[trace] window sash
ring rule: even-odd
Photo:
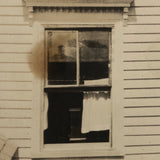
[[[46,30],[45,35],[46,41],[45,39],[46,44],[46,48],[45,61],[45,85],[46,89],[48,87],[76,87],[86,86],[88,85],[82,84],[80,84],[80,67],[81,69],[80,62],[79,41],[79,32],[78,28],[77,30],[65,30],[61,29],[57,30],[51,29],[53,30]],[[64,32],[67,33],[71,32],[75,32],[76,36],[76,84],[72,84],[70,85],[68,84],[66,85],[67,84],[55,85],[56,84],[52,85],[48,84],[48,55],[49,57],[48,52],[48,34],[49,32],[56,33],[60,33]],[[109,40],[108,45],[109,49],[108,50],[108,78],[109,82],[108,82],[107,86],[111,86],[111,78],[112,74],[111,70],[112,66],[111,61],[112,57],[111,52],[111,31],[106,30],[104,31],[108,32],[108,36]],[[95,86],[105,86],[107,85],[103,85],[98,84],[98,85]],[[100,31],[99,27],[98,29],[94,30],[95,31]],[[88,30],[86,31],[91,31],[92,33],[92,29],[90,30],[86,28]]]

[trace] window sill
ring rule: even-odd
[[[98,157],[113,157],[122,158],[124,155],[123,151],[111,148],[109,142],[108,144],[106,143],[91,143],[87,144],[50,144],[44,145],[44,147],[42,150],[42,152],[32,154],[32,158],[77,158]]]
[[[73,92],[88,91],[110,91],[111,86],[101,85],[99,85],[95,86],[97,85],[91,86],[92,85],[84,86],[85,85],[81,86],[71,85],[73,86],[49,86],[44,88],[44,91],[47,92],[69,92],[67,91]]]

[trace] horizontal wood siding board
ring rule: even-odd
[[[0,16],[4,16],[3,15],[7,16],[11,15],[9,16],[21,16],[25,14],[25,7],[19,6],[20,7],[16,6],[15,7],[13,6],[8,7],[0,6]]]
[[[127,154],[137,154],[152,153],[159,153],[159,148],[160,146],[141,146],[139,147],[125,147],[125,150]]]
[[[158,24],[159,25],[155,24],[157,25],[153,24],[155,25],[152,24],[146,25],[140,24],[142,25],[131,24],[129,25],[128,23],[127,27],[124,28],[124,34],[145,34],[143,33],[147,34],[150,33],[148,34],[152,33],[156,33],[154,34],[160,33],[160,29],[159,31],[160,25]]]
[[[25,3],[21,0],[13,0],[15,1],[11,0],[1,0],[0,2],[0,6],[23,6],[24,4]]]
[[[26,119],[28,118],[22,119],[23,118],[19,119],[13,119],[12,117],[12,121],[9,117],[8,119],[6,118],[7,119],[0,118],[0,128],[6,128],[4,127],[9,128],[9,127],[14,128],[20,128],[27,127],[27,128],[31,127],[31,121],[33,120],[30,119]],[[24,111],[20,111],[23,112],[24,115],[25,109]],[[12,115],[13,114],[9,115],[11,118]],[[31,117],[31,115],[28,115],[28,117]],[[18,114],[18,113],[15,114],[19,115]],[[0,111],[2,110],[1,108]],[[14,111],[16,112],[16,110]]]
[[[160,51],[160,43],[133,43],[135,44],[131,43],[133,44],[125,44],[124,47],[124,52],[136,52],[141,51],[139,52],[148,51],[146,52],[153,51]]]
[[[19,52],[17,53],[26,52],[31,52],[31,46],[32,48],[31,44],[0,44],[0,51],[1,53],[10,52]]]
[[[155,6],[157,7],[152,7],[148,6],[150,7],[133,7],[129,8],[129,15],[133,15],[131,16],[135,15],[135,16],[139,15],[143,16],[144,15],[148,15],[152,16],[155,15],[159,16],[160,14],[160,7]]]
[[[125,118],[124,121],[124,126],[127,126],[125,127],[130,126],[144,126],[142,125],[147,126],[158,126],[159,129],[160,127],[159,128],[160,122],[159,124],[160,120],[160,117],[137,117],[133,118]]]
[[[153,6],[157,7],[160,6],[160,4],[159,0],[144,0],[146,1],[140,0],[135,0],[133,4],[131,5],[136,6],[145,6],[143,7],[149,6],[149,7]]]
[[[125,80],[124,83],[124,87],[125,89],[134,88],[132,89],[137,88],[160,88],[160,80],[156,79],[158,80]]]
[[[0,130],[0,134],[3,135],[4,135],[8,138],[31,138],[31,129],[29,128],[1,128]]]
[[[156,88],[154,89],[131,89],[125,90],[124,95],[124,97],[160,97],[160,89]]]
[[[156,107],[158,108],[154,107],[156,108],[128,108],[124,109],[124,116],[128,117],[131,116],[131,117],[134,116],[160,116],[160,108]]]
[[[32,82],[0,82],[0,91],[18,91],[16,90],[21,91],[22,90],[23,91],[27,90],[25,91],[31,91],[32,89]]]
[[[160,102],[160,98],[147,98],[149,99],[146,98],[144,99],[126,99],[124,100],[124,104],[125,108],[127,106],[144,106],[142,107],[147,106],[159,106]]]
[[[139,43],[143,42],[141,43],[148,42],[146,43],[153,42],[160,42],[160,34],[132,34],[126,35],[125,33],[124,38],[124,42],[127,43]]]
[[[32,61],[31,58],[32,60],[31,56],[32,57],[31,53],[0,53],[0,63],[10,63],[8,62],[13,63],[28,63]]]
[[[22,101],[18,100],[17,101],[13,100],[15,101],[11,100],[6,100],[2,101],[1,99],[0,104],[0,109],[4,109],[2,108],[6,109],[10,109],[8,108],[12,109],[16,108],[14,109],[31,109],[32,107],[32,101],[28,101],[27,99],[27,101],[21,100]]]
[[[132,145],[159,145],[160,143],[160,136],[156,136],[152,135],[154,136],[125,136],[124,138],[125,146]]]
[[[129,155],[125,155],[125,160],[159,160],[160,158],[160,153],[158,154],[159,153],[155,154],[151,153],[153,154],[141,154]]]
[[[145,71],[125,71],[124,74],[124,79],[149,79],[160,78],[160,71],[158,70],[147,71],[149,70]]]
[[[32,29],[28,24],[26,25],[17,25],[19,24],[15,25],[6,25],[8,24],[4,25],[5,24],[1,25],[0,26],[0,32],[1,36],[3,33],[3,35],[10,34],[16,35],[14,34],[18,35],[16,34],[23,35],[32,35]]]
[[[136,52],[128,53],[124,53],[124,62],[129,61],[132,63],[135,61],[135,62],[138,61],[142,62],[143,61],[148,61],[146,62],[153,61],[160,61],[160,52],[151,52],[147,51],[149,52],[138,52],[134,53]]]
[[[30,65],[26,63],[22,64],[20,63],[16,64],[18,63],[0,63],[0,72],[23,72],[21,73],[26,72],[31,72],[31,65]]]
[[[147,24],[145,25],[150,24],[160,24],[160,16],[129,16],[128,23],[129,24],[135,24],[133,25],[138,24]]]
[[[0,72],[0,81],[13,81],[11,82],[16,81],[20,81],[18,82],[24,81],[28,81],[26,82],[31,81],[32,81],[32,74],[30,73],[8,73]]]
[[[160,125],[158,126],[142,126],[144,127],[140,126],[136,126],[130,127],[132,126],[128,127],[126,126],[124,129],[124,135],[131,136],[137,135],[138,136],[156,135],[160,136]]]
[[[144,70],[144,69],[146,70],[149,69],[147,70],[158,69],[156,70],[160,69],[160,61],[151,61],[141,62],[143,61],[138,62],[134,62],[130,61],[132,62],[124,62],[124,70]]]
[[[18,35],[14,34],[16,35],[11,35],[5,34],[7,35],[0,35],[0,44],[6,44],[4,43],[11,44],[31,44],[32,42],[32,37],[33,39],[32,35],[24,35],[26,34],[22,35],[24,34]]]
[[[30,91],[0,91],[0,100],[32,100],[32,92]]]
[[[0,109],[0,118],[11,118],[9,117],[14,118],[22,118],[20,119],[25,118],[31,118],[32,112],[31,110],[19,110],[13,109],[15,110],[7,109]]]
[[[28,24],[30,23],[26,20],[28,19],[25,19],[25,16],[0,16],[0,25],[3,24],[14,25],[12,24],[17,25],[19,24],[24,25]]]

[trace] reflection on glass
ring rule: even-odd
[[[80,75],[81,83],[84,83],[84,81],[89,80],[94,80],[99,79],[108,78],[108,68],[109,50],[109,32],[105,31],[83,31],[79,32],[79,44],[80,62]]]
[[[76,33],[71,31],[62,31],[58,32],[50,31],[48,33],[48,76],[48,84],[75,84],[76,82]]]

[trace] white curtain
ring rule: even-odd
[[[99,91],[101,92],[84,92],[83,103],[82,123],[81,132],[83,133],[87,133],[91,131],[98,131],[109,130],[111,127],[111,101],[109,95],[109,93],[105,91],[106,92],[102,91],[103,92]]]
[[[44,129],[45,131],[48,127],[48,98],[46,92],[44,95],[44,108],[43,113],[44,111],[43,119],[43,123]]]

